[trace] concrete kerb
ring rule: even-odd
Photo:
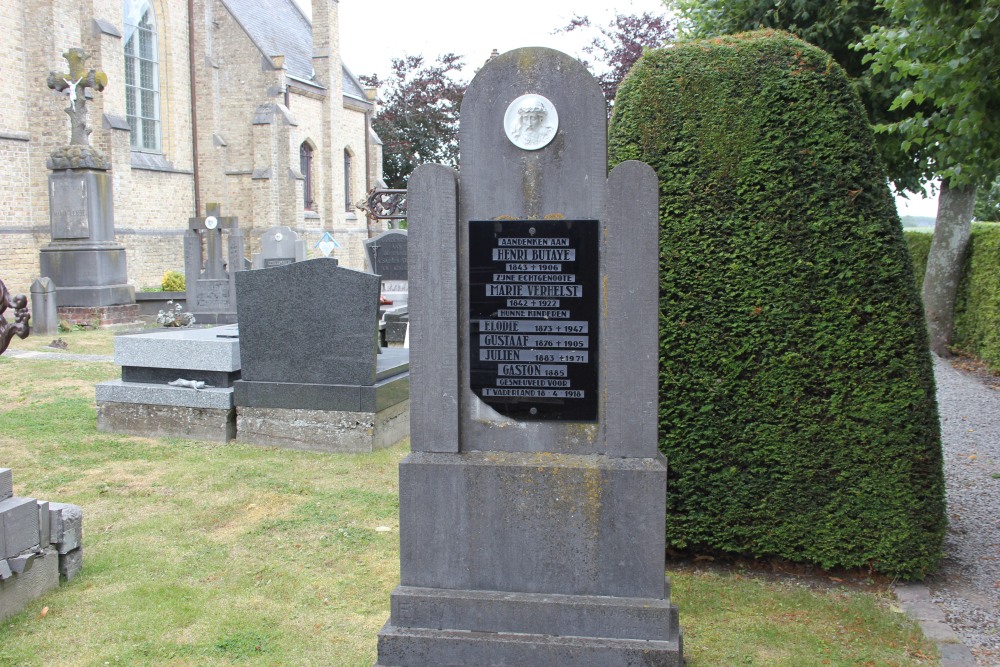
[[[903,610],[919,624],[925,637],[936,644],[941,658],[940,667],[976,667],[976,662],[969,648],[963,644],[961,639],[950,626],[942,610],[934,603],[929,589],[926,585],[917,583],[895,584],[894,592]]]

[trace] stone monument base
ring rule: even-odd
[[[237,442],[242,443],[310,451],[346,453],[367,453],[394,445],[409,434],[409,404],[408,400],[376,412],[240,407],[237,414]]]
[[[376,380],[374,385],[344,385],[306,384],[237,380],[234,385],[237,414],[237,442],[313,451],[338,452],[369,452],[395,444],[409,434],[409,393],[408,350],[385,350],[377,358]]]
[[[379,635],[379,665],[383,667],[418,667],[434,665],[550,665],[679,667],[682,663],[682,637],[662,567],[666,466],[662,458],[623,458],[593,455],[488,451],[451,454],[414,451],[400,465],[401,584],[392,594],[391,617]],[[462,502],[455,502],[455,489],[462,489]],[[636,507],[633,498],[652,500]]]
[[[147,437],[175,437],[218,442],[228,442],[236,438],[236,413],[232,405],[232,387],[197,390],[152,384],[111,381],[98,384],[96,388],[97,406],[97,431]]]
[[[91,325],[95,324],[100,327],[133,325],[138,326],[143,325],[138,305],[133,303],[107,306],[94,306],[90,307],[72,306],[57,306],[57,317],[59,321],[64,321],[72,325]],[[57,291],[61,294],[62,290]]]

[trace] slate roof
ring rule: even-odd
[[[311,23],[292,0],[221,0],[255,44],[265,56],[284,55],[287,73],[299,79],[309,82],[313,82],[312,53],[312,38]]]
[[[293,0],[221,0],[264,56],[285,55],[286,74],[296,79],[323,88],[324,86],[315,80],[312,64],[312,25]],[[342,62],[342,78],[343,94],[369,104],[360,83]]]

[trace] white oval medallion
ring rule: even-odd
[[[216,228],[218,224],[218,219],[214,216],[208,216],[205,220],[205,225],[207,229],[212,230]]]
[[[549,144],[556,134],[558,127],[558,114],[552,102],[543,96],[536,94],[525,94],[512,101],[505,112],[504,126],[507,137],[514,145],[525,150],[538,150]]]

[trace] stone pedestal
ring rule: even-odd
[[[658,187],[650,166],[630,161],[606,172],[606,106],[598,83],[576,59],[548,49],[531,48],[505,53],[486,64],[466,90],[460,122],[461,173],[435,164],[416,169],[408,187],[411,453],[400,465],[400,584],[391,595],[391,614],[378,639],[378,667],[424,667],[461,665],[579,667],[681,667],[682,635],[665,576],[665,518],[667,463],[657,449]]]
[[[106,171],[95,169],[66,169],[53,171],[49,178],[50,218],[52,242],[40,250],[41,274],[51,279],[56,288],[56,299],[60,318],[73,320],[80,313],[62,310],[69,308],[97,309],[97,320],[110,319],[101,313],[110,307],[119,307],[110,318],[119,320],[134,315],[129,321],[138,321],[138,310],[135,306],[134,288],[127,284],[125,247],[115,242],[112,185],[111,175]]]

